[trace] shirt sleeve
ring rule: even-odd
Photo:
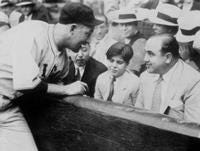
[[[23,90],[32,89],[36,87],[41,81],[41,80],[39,77],[39,73],[40,71],[38,66],[32,53],[33,52],[37,51],[37,44],[35,40],[34,39],[33,35],[24,34],[22,35],[24,36],[19,39],[15,38],[15,39],[12,45],[12,49],[13,77],[13,86],[15,90]]]

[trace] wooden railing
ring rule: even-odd
[[[158,114],[132,107],[125,106],[117,104],[104,102],[84,97],[73,96],[75,97],[57,98],[47,97],[40,100],[40,104],[38,104],[39,100],[35,101],[35,105],[30,105],[28,102],[30,109],[25,104],[25,114],[29,122],[38,147],[42,151],[182,151],[195,150],[195,147],[200,148],[200,125],[193,123],[186,123],[182,121],[178,121],[165,115]]]

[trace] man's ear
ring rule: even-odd
[[[164,61],[168,64],[171,63],[173,56],[170,52],[169,52],[165,54],[166,58],[166,61]]]
[[[74,31],[77,27],[77,25],[76,24],[72,24],[70,30],[70,31]]]

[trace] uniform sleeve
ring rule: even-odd
[[[38,51],[37,48],[38,48],[33,36],[27,34],[23,34],[23,35],[20,39],[15,38],[14,42],[12,44],[12,50],[13,76],[13,86],[15,90],[23,90],[32,89],[36,87],[41,81],[39,77],[39,68],[32,53],[33,52]]]

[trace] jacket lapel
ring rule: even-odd
[[[181,61],[178,61],[177,64],[177,66],[173,74],[172,75],[171,80],[170,78],[169,84],[167,90],[167,94],[161,106],[160,110],[161,114],[162,112],[163,114],[169,105],[171,100],[173,100],[173,98],[175,95],[177,91],[180,86],[179,85],[180,78],[182,74],[183,70],[183,65]]]

